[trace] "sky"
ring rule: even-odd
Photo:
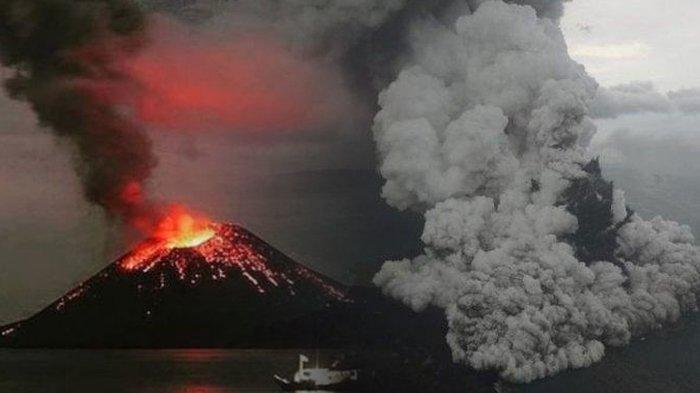
[[[700,2],[689,0],[672,0],[661,5],[657,0],[573,0],[567,4],[561,24],[572,57],[585,66],[587,71],[603,86],[607,87],[639,81],[650,82],[661,92],[698,87],[700,82],[700,44],[697,23],[700,18]],[[693,176],[699,167],[695,155],[700,152],[700,125],[698,115],[672,112],[661,114],[643,114],[625,115],[615,119],[600,119],[596,121],[598,132],[593,142],[593,148],[602,154],[606,163],[624,165],[645,170],[653,169],[663,175],[673,174],[688,177]],[[632,142],[638,147],[634,153],[629,150],[623,155],[621,144]]]
[[[376,236],[416,236],[415,222],[383,208],[378,185],[363,172],[327,172],[350,169],[371,171],[375,163],[367,153],[373,146],[368,130],[354,129],[350,144],[341,134],[334,143],[327,140],[298,140],[267,146],[223,136],[206,140],[193,135],[156,135],[156,151],[161,161],[152,183],[161,197],[178,197],[197,207],[217,206],[212,213],[224,220],[243,222],[273,244],[327,274],[342,278],[346,271],[327,266],[326,260],[341,252],[351,264],[350,258],[362,259],[373,253],[384,258],[392,251],[362,243]],[[3,92],[0,98],[0,256],[0,323],[27,316],[99,269],[122,250],[115,233],[109,231],[101,212],[83,201],[78,180],[73,173],[70,149],[37,125],[35,117],[25,104],[14,102]],[[574,0],[567,4],[562,25],[571,53],[603,87],[636,81],[651,81],[661,91],[700,87],[700,46],[697,23],[700,18],[700,2],[692,0],[672,0],[661,6],[653,0]],[[635,184],[634,173],[651,173],[672,179],[677,183],[655,183],[654,193],[664,192],[695,178],[700,168],[700,132],[697,115],[671,113],[627,115],[614,119],[596,121],[600,131],[593,143],[616,182]],[[637,187],[628,200],[649,205],[642,210],[686,222],[696,206],[688,203],[686,211],[673,210],[674,200],[664,200],[648,195],[649,188]],[[328,249],[298,241],[326,235],[337,227],[347,229],[347,238],[325,237]],[[340,184],[293,183],[311,173],[324,178],[343,177]],[[384,215],[387,225],[373,232],[371,214]],[[352,252],[367,245],[369,252]],[[268,186],[260,187],[262,177]],[[293,189],[292,198],[284,195]]]
[[[663,2],[647,0],[574,0],[566,5],[566,11],[561,23],[573,58],[586,66],[588,72],[603,85],[613,85],[635,81],[652,81],[660,90],[672,90],[700,85],[700,43],[697,22],[700,18],[700,3],[693,0],[674,0]]]

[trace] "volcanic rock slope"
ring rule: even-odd
[[[0,346],[15,347],[117,348],[122,347],[271,347],[313,345],[319,332],[313,330],[313,323],[305,324],[305,329],[285,329],[287,322],[303,320],[306,315],[314,314],[352,302],[343,286],[297,263],[242,227],[228,224],[214,224],[215,231],[208,240],[194,247],[170,248],[157,245],[141,245],[40,312],[26,320],[0,328]]]

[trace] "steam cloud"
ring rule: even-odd
[[[553,14],[541,9],[539,18],[531,7],[488,0],[452,25],[424,22],[413,33],[413,60],[380,96],[381,110],[375,118],[375,135],[381,160],[380,170],[386,181],[382,195],[393,207],[425,211],[424,256],[386,263],[373,280],[387,293],[419,311],[431,305],[444,308],[449,327],[447,339],[455,360],[476,368],[496,370],[510,381],[527,382],[570,368],[584,367],[602,359],[607,345],[626,345],[633,337],[678,319],[683,312],[696,309],[696,295],[700,282],[700,259],[688,227],[658,218],[646,222],[627,208],[623,192],[602,179],[597,161],[592,161],[585,150],[596,129],[590,121],[592,106],[601,104],[597,84],[570,57],[556,20],[561,3],[537,2],[552,5]],[[604,109],[631,111],[634,106],[655,107],[666,101],[645,85],[632,85],[605,92]],[[616,102],[619,96],[644,96],[635,104],[622,109]],[[676,96],[692,108],[692,93]]]

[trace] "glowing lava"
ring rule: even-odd
[[[168,248],[179,248],[196,247],[210,239],[215,235],[215,231],[212,227],[212,222],[203,216],[188,212],[183,206],[174,206],[161,222],[157,225],[154,237],[163,240]]]
[[[202,215],[191,212],[181,205],[173,205],[155,226],[149,239],[138,245],[133,252],[122,260],[121,266],[128,270],[138,269],[149,260],[165,254],[171,250],[179,248],[191,248],[199,246],[213,238],[216,233],[213,222]]]
[[[239,276],[260,294],[283,291],[295,297],[299,290],[298,283],[310,284],[331,298],[345,300],[344,292],[315,272],[289,259],[243,228],[229,224],[215,223],[202,215],[188,210],[182,205],[172,205],[152,229],[150,238],[135,247],[133,251],[117,261],[116,265],[125,275],[137,275],[141,280],[152,279],[154,290],[162,290],[168,287],[168,282],[174,278],[181,284],[196,286],[203,282],[225,282]],[[85,292],[82,286],[60,299],[55,308],[60,310]]]

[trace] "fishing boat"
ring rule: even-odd
[[[359,370],[355,369],[344,369],[335,364],[330,368],[322,368],[317,366],[312,368],[304,367],[310,360],[302,353],[299,357],[299,364],[297,372],[289,379],[274,375],[274,379],[283,391],[296,391],[300,390],[307,391],[354,391],[359,390]]]

